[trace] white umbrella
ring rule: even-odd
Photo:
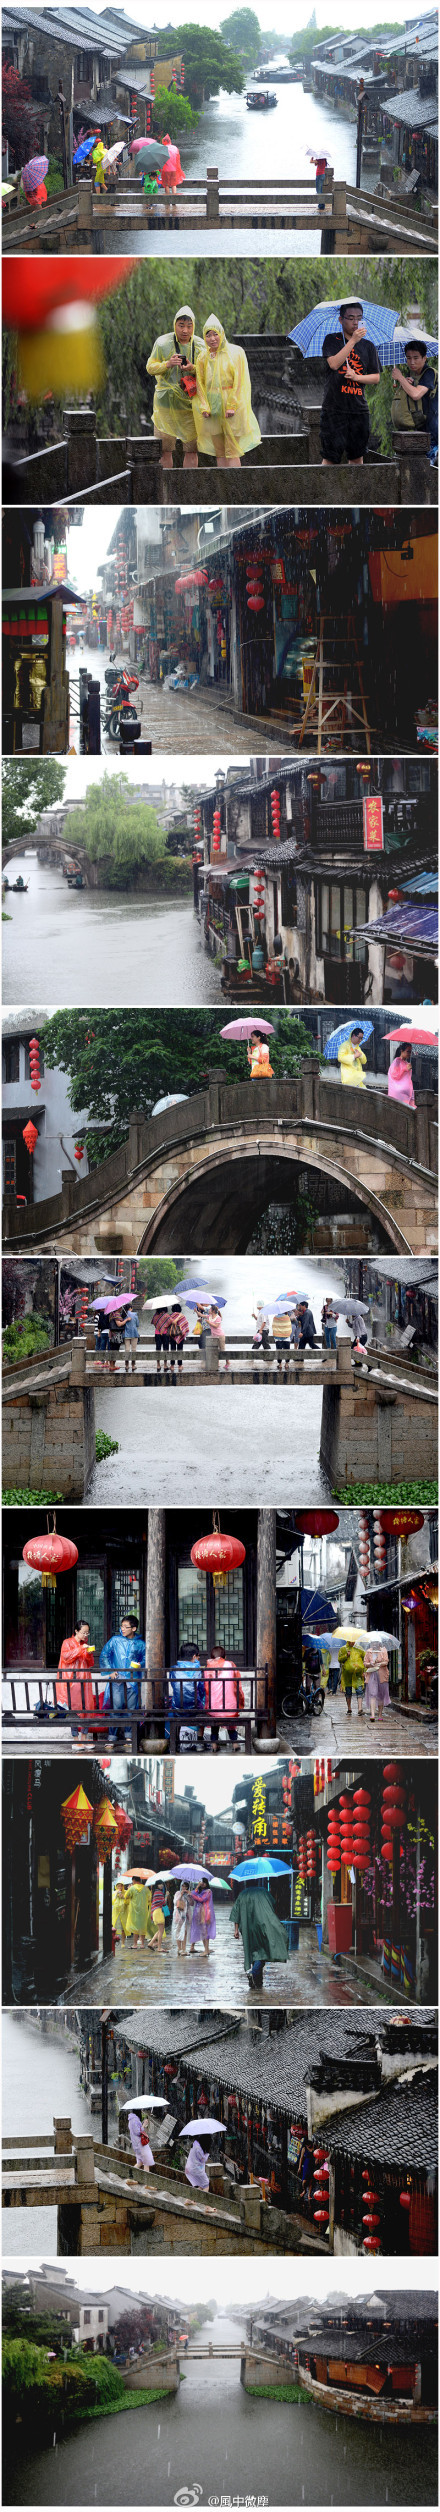
[[[197,2138],[200,2132],[213,2136],[220,2133],[226,2135],[227,2131],[225,2126],[218,2121],[200,2118],[188,2124],[179,2131],[179,2138]]]
[[[128,2112],[160,2108],[166,2110],[169,2106],[166,2098],[152,2095],[146,2096],[133,2095],[119,2107],[124,2112]]]
[[[108,166],[112,166],[116,162],[119,155],[123,152],[125,145],[125,141],[114,143],[110,149],[105,151],[101,162],[104,169]]]

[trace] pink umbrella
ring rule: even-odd
[[[111,1299],[105,1300],[101,1297],[96,1299],[91,1304],[92,1309],[106,1314],[110,1314],[122,1307],[131,1304],[136,1295],[134,1292],[127,1293],[112,1297]]]
[[[24,189],[30,194],[36,192],[44,181],[49,167],[49,160],[47,156],[42,155],[27,162],[22,171],[22,180]]]
[[[239,1040],[245,1040],[256,1032],[264,1036],[274,1035],[274,1029],[272,1024],[260,1017],[247,1016],[233,1021],[222,1028],[220,1034],[222,1038],[235,1038]]]
[[[435,1032],[420,1028],[408,1023],[391,1032],[384,1034],[387,1041],[395,1043],[425,1046],[434,1049],[439,1044]]]

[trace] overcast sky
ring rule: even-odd
[[[313,2295],[319,2302],[342,2293],[351,2297],[368,2296],[378,2285],[393,2290],[405,2287],[405,2261],[389,2257],[379,2263],[358,2258],[317,2262],[307,2258],[297,2267],[293,2261],[269,2257],[244,2262],[222,2258],[152,2261],[149,2266],[144,2259],[103,2260],[94,2256],[87,2262],[74,2258],[64,2264],[81,2292],[98,2291],[103,2294],[116,2285],[149,2299],[168,2296],[183,2305],[209,2301],[214,2295],[219,2304],[256,2305],[269,2297],[288,2301]],[[411,2284],[414,2289],[436,2290],[431,2261],[411,2258]],[[44,2265],[43,2256],[30,2258],[14,2255],[14,2272],[19,2276]]]
[[[220,10],[213,0],[191,0],[188,8],[183,5],[180,12],[175,0],[154,0],[150,12],[141,0],[131,0],[126,15],[138,23],[145,32],[166,26],[193,23],[210,26],[216,33],[231,11],[235,0],[224,0]],[[316,0],[315,14],[317,27],[337,26],[355,32],[358,26],[375,26],[383,19],[394,24],[405,24],[405,16],[398,5],[388,5],[382,13],[377,0],[339,0],[339,5],[335,5],[335,0]],[[309,25],[312,13],[307,0],[255,0],[255,7],[261,29],[280,32],[286,47],[296,34]],[[99,16],[103,0],[87,0],[87,5]],[[59,0],[45,0],[45,5],[55,5],[59,13]]]
[[[205,757],[182,754],[171,757],[157,752],[150,758],[118,760],[117,767],[109,756],[105,756],[104,769],[105,774],[124,774],[136,790],[142,784],[156,787],[164,781],[169,791],[174,786],[212,786],[217,768],[226,774],[228,767],[235,763],[244,776],[249,768],[249,759],[242,757],[234,762],[234,756],[211,754]],[[68,759],[63,799],[83,799],[88,786],[94,782],[99,783],[103,772],[103,756],[78,759],[74,757]]]
[[[182,1794],[186,1783],[194,1787],[197,1795],[204,1803],[209,1813],[223,1812],[231,1805],[232,1791],[238,1778],[242,1781],[262,1775],[254,1762],[240,1761],[240,1774],[232,1765],[228,1769],[214,1763],[205,1758],[202,1774],[199,1759],[186,1755],[184,1769],[178,1768],[176,1784]],[[127,1764],[123,1757],[113,1758],[111,1765],[111,1776],[116,1786],[127,1774]],[[303,1759],[302,1771],[312,1770],[313,1764],[311,1757]],[[139,1767],[146,1767],[144,1760]]]

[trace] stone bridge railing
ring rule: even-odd
[[[313,1058],[306,1058],[297,1077],[260,1084],[247,1081],[237,1085],[212,1077],[205,1088],[157,1117],[146,1118],[141,1109],[133,1111],[126,1140],[82,1180],[64,1172],[61,1193],[18,1211],[14,1201],[4,1203],[4,1241],[18,1250],[40,1246],[64,1233],[67,1224],[89,1221],[93,1226],[107,1206],[125,1197],[142,1173],[151,1174],[165,1153],[176,1155],[202,1140],[208,1156],[210,1134],[222,1130],[226,1141],[235,1128],[257,1144],[277,1126],[288,1138],[289,1125],[328,1131],[330,1153],[332,1138],[353,1138],[353,1147],[365,1144],[366,1158],[385,1146],[398,1163],[417,1169],[431,1181],[436,1176],[438,1152],[437,1103],[433,1092],[420,1092],[415,1112],[373,1091],[342,1088],[339,1079],[324,1079]]]

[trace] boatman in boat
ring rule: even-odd
[[[340,328],[327,334],[324,340],[322,353],[325,362],[326,384],[321,414],[320,438],[323,466],[340,464],[344,461],[358,465],[363,463],[370,432],[370,417],[365,395],[365,385],[380,383],[381,370],[377,351],[367,339],[362,304],[358,301],[347,301],[340,306]]]

